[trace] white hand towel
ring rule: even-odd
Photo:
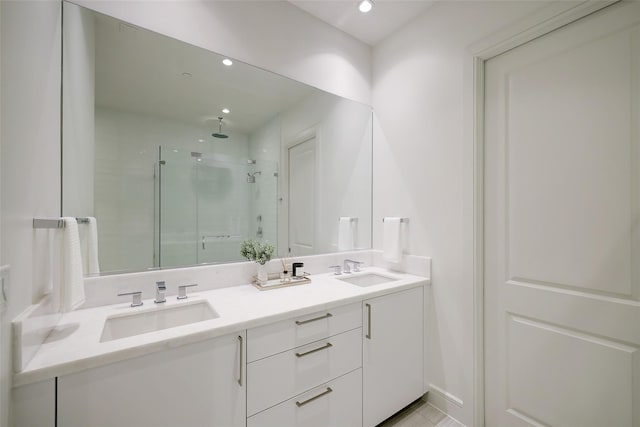
[[[91,275],[100,273],[99,261],[98,260],[98,246],[97,223],[96,219],[93,217],[88,217],[88,221],[86,233],[86,251],[83,253],[86,254],[86,260],[84,263],[85,273]]]
[[[383,240],[384,247],[383,258],[388,261],[396,263],[400,263],[402,256],[401,222],[401,218],[397,217],[386,217],[383,224]]]
[[[338,242],[338,251],[348,251],[354,249],[354,229],[353,224],[352,217],[339,217]]]
[[[51,294],[54,290],[54,276],[59,273],[53,269],[53,260],[56,255],[56,250],[54,249],[58,246],[53,244],[59,242],[54,234],[58,230],[50,229],[46,230],[47,234],[46,239],[47,243],[46,256],[46,261],[44,265],[43,277],[46,277],[46,281],[44,289],[44,294],[47,295]]]
[[[62,262],[60,286],[60,308],[62,312],[72,311],[84,303],[85,299],[80,241],[78,226],[76,219],[72,217],[63,217],[64,224],[61,253]]]

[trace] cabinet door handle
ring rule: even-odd
[[[367,332],[366,337],[367,339],[371,339],[371,305],[369,304],[365,304],[365,305],[367,309],[367,314],[368,318],[367,323]]]
[[[332,344],[329,342],[327,342],[324,346],[311,350],[301,353],[295,352],[297,353],[295,353],[297,357],[302,357],[316,352],[322,350],[332,347]]]
[[[302,321],[295,321],[296,325],[301,325],[319,320],[320,320],[332,317],[332,314],[330,313],[325,313],[327,314],[318,317]]]
[[[301,402],[296,400],[296,404],[299,408],[300,407],[317,399],[332,392],[333,391],[331,387],[327,387],[326,390],[318,395]]]
[[[241,387],[243,384],[243,365],[244,361],[243,352],[243,337],[239,335],[238,337],[239,343],[239,372],[238,383]]]

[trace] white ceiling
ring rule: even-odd
[[[230,67],[224,66],[221,61],[224,57],[209,51],[148,31],[123,23],[116,19],[96,13],[95,74],[95,101],[98,106],[207,125],[213,131],[218,131],[218,116],[224,116],[223,130],[249,134],[282,111],[286,111],[317,90],[306,85],[237,61]],[[229,108],[232,113],[227,115],[220,112],[224,108]]]
[[[421,13],[431,6],[436,1],[432,0],[373,0],[374,5],[372,10],[367,13],[363,13],[358,10],[359,0],[289,0],[290,3],[325,22],[347,33],[369,45],[374,46],[400,28],[414,17]]]

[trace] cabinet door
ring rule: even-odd
[[[12,389],[11,398],[11,420],[10,425],[15,426],[44,427],[55,427],[55,380],[52,378],[39,382],[17,387]]]
[[[110,426],[117,427],[135,427],[244,426],[246,422],[246,402],[244,362],[245,354],[245,334],[242,332],[194,344],[187,345],[58,378],[58,427]]]
[[[364,427],[376,425],[418,398],[423,394],[423,288],[416,288],[364,301],[363,312],[363,422]]]

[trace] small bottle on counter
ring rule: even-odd
[[[280,273],[280,278],[282,283],[287,283],[291,282],[291,274],[288,270],[284,270],[284,271]]]

